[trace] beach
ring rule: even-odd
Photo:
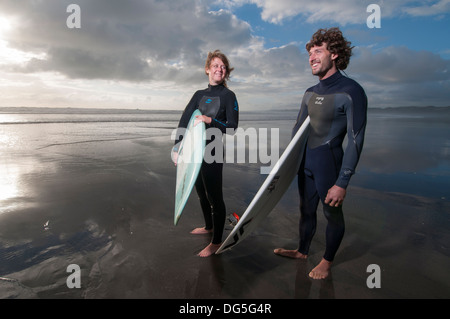
[[[346,233],[328,279],[319,281],[308,278],[308,273],[321,259],[324,249],[325,218],[319,211],[318,227],[307,262],[275,256],[272,249],[280,247],[295,249],[298,243],[299,198],[295,181],[263,223],[243,242],[229,251],[207,258],[201,258],[195,255],[208,244],[210,237],[190,235],[192,228],[204,226],[199,203],[194,190],[176,227],[173,223],[176,169],[171,161],[172,135],[182,111],[107,110],[0,108],[0,298],[173,299],[383,299],[450,298],[450,213],[449,108],[403,108],[370,110],[364,149],[356,174],[352,178],[344,205]],[[266,177],[260,173],[261,163],[224,163],[224,197],[228,213],[242,214]],[[296,110],[282,112],[275,110],[268,114],[241,112],[240,127],[279,128],[280,154],[287,145],[296,116]],[[369,265],[379,265],[381,288],[368,287]],[[68,286],[69,265],[79,265],[80,288]]]

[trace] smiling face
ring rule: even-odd
[[[225,65],[221,59],[216,57],[212,60],[211,61],[209,67],[205,69],[207,76],[208,74],[209,80],[209,84],[212,85],[218,85],[224,82],[225,78],[227,74],[227,69]]]
[[[313,46],[309,51],[309,62],[312,70],[312,74],[319,76],[319,79],[322,80],[327,78],[336,72],[337,70],[334,60],[337,58],[337,54],[332,54],[327,48],[327,43],[323,43],[319,46]]]

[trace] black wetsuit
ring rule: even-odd
[[[345,226],[342,207],[332,207],[324,203],[328,191],[332,186],[336,185],[346,189],[358,163],[363,145],[367,113],[367,98],[363,89],[358,83],[344,76],[338,71],[330,77],[320,82],[306,91],[302,101],[301,107],[293,133],[297,131],[305,119],[309,114],[311,128],[303,161],[298,174],[298,182],[300,197],[300,208],[301,216],[299,229],[300,237],[299,252],[307,256],[316,228],[316,211],[320,199],[323,203],[324,213],[328,222],[326,232],[326,250],[323,258],[332,262],[344,235]],[[344,153],[342,145],[346,134],[348,138],[348,142]]]
[[[197,91],[187,105],[179,122],[178,128],[186,128],[193,112],[198,109],[205,115],[212,118],[211,124],[206,124],[206,129],[213,128],[217,128],[223,133],[233,133],[238,126],[239,114],[238,102],[234,93],[223,85],[211,86],[210,84],[207,89]],[[221,243],[226,216],[226,207],[223,199],[222,184],[223,157],[221,160],[210,163],[203,161],[199,176],[195,185],[199,198],[205,221],[205,229],[209,230],[214,229],[213,234],[212,243],[217,244]],[[216,135],[212,134],[212,139],[207,140],[207,144],[211,143]],[[175,146],[181,141],[182,136],[175,141]],[[214,156],[215,147],[210,155]],[[232,129],[231,131],[226,129]]]

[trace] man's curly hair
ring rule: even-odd
[[[328,51],[339,56],[335,59],[336,67],[340,70],[345,70],[350,62],[350,58],[352,54],[352,49],[351,42],[347,41],[344,37],[342,33],[339,28],[335,27],[334,28],[324,29],[320,29],[313,35],[311,39],[306,45],[306,49],[308,53],[313,46],[320,46],[326,42]]]

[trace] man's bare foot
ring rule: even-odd
[[[301,254],[303,253],[298,252],[298,250],[287,250],[282,248],[278,248],[274,250],[274,253],[281,256],[297,259],[307,259],[307,255]]]
[[[206,247],[199,253],[198,252],[198,256],[203,257],[207,257],[212,255],[218,250],[221,245],[222,244],[213,244],[211,243]]]
[[[204,234],[208,234],[212,232],[212,230],[208,230],[204,228],[206,227],[202,227],[200,228],[196,228],[189,233],[199,235]]]
[[[324,259],[322,259],[320,263],[309,273],[309,277],[313,278],[314,279],[323,279],[327,278],[330,272],[331,266],[332,263]]]

